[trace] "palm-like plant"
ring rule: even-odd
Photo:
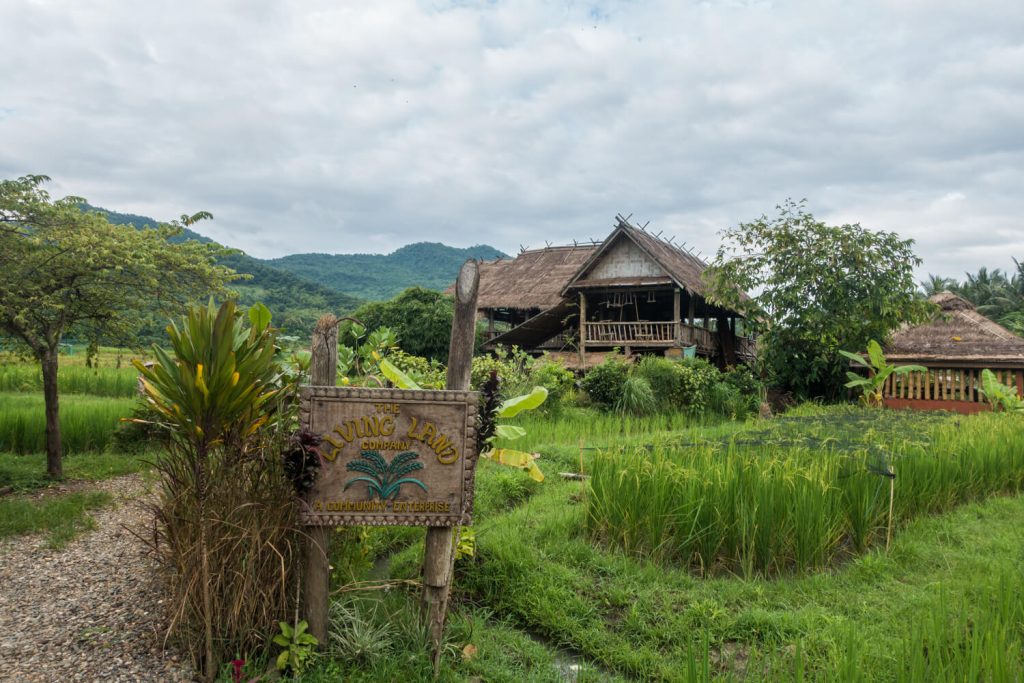
[[[881,347],[877,341],[871,339],[867,346],[867,358],[861,355],[843,350],[838,352],[867,370],[867,376],[848,371],[846,376],[850,379],[844,386],[848,388],[856,388],[861,390],[861,401],[867,406],[880,406],[882,402],[882,391],[885,382],[890,375],[901,375],[913,372],[926,372],[927,368],[917,365],[896,366],[887,362]]]
[[[350,480],[344,486],[345,490],[358,482],[365,482],[371,499],[376,496],[382,500],[395,499],[403,484],[415,484],[427,492],[427,487],[418,479],[404,476],[423,468],[423,463],[414,461],[420,456],[415,451],[408,451],[397,454],[389,464],[379,452],[371,450],[362,450],[359,458],[347,463],[346,470],[366,474]]]

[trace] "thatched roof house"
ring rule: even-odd
[[[479,315],[488,321],[490,346],[515,345],[532,352],[546,350],[560,355],[567,361],[586,366],[615,347],[630,352],[657,352],[672,355],[694,353],[730,363],[753,354],[753,341],[736,335],[738,313],[707,303],[702,276],[707,265],[689,251],[629,223],[627,219],[617,215],[614,231],[601,243],[525,250],[516,257],[480,264]]]
[[[981,369],[991,369],[1004,384],[1016,386],[1020,396],[1024,390],[1024,339],[977,312],[970,302],[946,290],[929,299],[940,308],[932,320],[924,324],[902,327],[884,348],[887,360],[898,365],[921,365],[928,368],[928,373],[912,373],[888,382],[884,392],[886,404],[895,407],[956,410],[960,412],[976,412],[986,407],[984,397],[979,390]]]

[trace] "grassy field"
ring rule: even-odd
[[[441,680],[618,680],[704,681],[709,680],[873,681],[1018,680],[1023,675],[1024,599],[1017,588],[1024,577],[1024,497],[998,495],[1019,485],[1024,465],[1010,457],[1011,466],[997,465],[1022,425],[1007,415],[964,418],[808,408],[787,420],[681,427],[657,419],[638,424],[625,434],[588,413],[569,415],[548,426],[524,420],[548,479],[535,486],[522,473],[483,462],[478,476],[475,556],[458,561],[453,613]],[[786,550],[777,572],[747,571],[743,562],[722,562],[706,577],[692,562],[635,548],[629,551],[593,527],[595,488],[557,476],[559,471],[594,470],[609,457],[621,468],[643,466],[634,460],[646,453],[649,462],[697,452],[701,466],[720,466],[709,454],[759,463],[765,448],[776,457],[789,452],[788,479],[800,476],[801,467],[830,469],[818,461],[850,456],[864,467],[888,465],[896,470],[896,524],[891,550],[885,551],[878,518],[861,551],[850,540],[820,568],[813,562],[799,572]],[[342,593],[334,626],[334,655],[325,657],[303,680],[430,680],[430,668],[415,630],[416,592],[394,590]],[[418,579],[422,532],[391,529],[370,531],[360,543],[368,564],[378,555],[388,555],[391,577],[405,581]],[[895,456],[882,463],[869,452],[871,442],[888,444]],[[835,479],[823,490],[840,500],[847,498]],[[888,478],[873,474],[883,496],[888,511]],[[932,458],[912,466],[911,457]]]
[[[87,394],[95,396],[131,398],[136,395],[138,372],[131,366],[119,368],[110,367],[88,368],[82,366],[66,365],[58,368],[58,385],[61,395],[76,394]],[[42,377],[40,369],[35,364],[0,364],[0,392],[19,392],[42,393]]]
[[[66,454],[102,451],[110,445],[121,418],[129,416],[137,404],[136,400],[128,398],[115,398],[77,394],[68,394],[60,398],[60,416],[62,443]],[[45,450],[45,415],[42,395],[37,393],[5,392],[0,394],[0,452],[11,452],[21,454],[39,453]]]

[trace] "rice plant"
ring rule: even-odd
[[[89,368],[82,366],[61,366],[58,371],[58,385],[61,395],[74,394],[86,394],[98,396],[129,398],[137,394],[138,374],[133,367],[115,368]],[[42,392],[42,376],[38,365],[32,363],[0,364],[0,392]]]
[[[60,408],[60,420],[63,446],[65,454],[101,451],[110,445],[122,417],[128,417],[137,404],[135,400],[123,398],[105,398],[89,396],[70,395],[61,397]],[[45,448],[45,417],[42,394],[0,393],[0,450],[21,454],[42,452]]]
[[[591,464],[591,491],[587,498],[589,531],[592,536],[632,554],[689,566],[701,573],[724,571],[753,577],[820,568],[886,539],[890,530],[919,515],[936,513],[992,494],[1024,491],[1024,421],[1014,416],[993,414],[922,421],[924,434],[896,436],[906,416],[875,412],[867,423],[844,411],[835,412],[858,427],[845,435],[841,424],[816,418],[795,430],[792,425],[774,426],[765,431],[751,430],[723,439],[679,443],[670,438],[653,448],[630,448],[600,451]]]

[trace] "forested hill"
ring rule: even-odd
[[[289,272],[270,266],[265,262],[240,252],[221,257],[218,262],[240,273],[251,275],[252,279],[236,281],[230,287],[239,293],[239,303],[247,306],[257,301],[264,303],[273,312],[275,325],[285,328],[286,332],[307,336],[321,314],[330,312],[340,315],[355,310],[362,302],[356,298],[314,282],[307,281]],[[104,212],[112,223],[133,226],[140,229],[157,225],[157,221],[148,217],[114,212],[96,207],[87,206],[83,208]],[[196,240],[202,242],[212,242],[209,238],[186,228],[177,240]]]
[[[482,245],[465,248],[450,247],[440,243],[421,242],[404,246],[388,255],[372,254],[324,254],[312,253],[291,255],[266,261],[271,265],[288,271],[306,279],[316,281],[334,289],[368,300],[383,300],[392,298],[408,287],[417,286],[438,290],[445,288],[453,282],[462,264],[469,258],[490,260],[507,256],[493,247]]]
[[[269,260],[257,259],[240,252],[223,257],[219,261],[240,273],[251,275],[252,279],[236,282],[231,285],[240,295],[240,303],[248,305],[256,301],[264,302],[275,315],[275,323],[305,337],[320,314],[329,311],[339,315],[353,311],[363,302],[390,299],[409,287],[418,285],[429,289],[442,290],[453,282],[462,264],[469,258],[489,260],[506,256],[492,247],[482,245],[466,248],[456,248],[437,243],[422,242],[405,246],[388,255],[358,254],[297,254]],[[103,212],[112,223],[142,228],[156,226],[159,222],[150,217],[116,212],[84,204],[83,209]],[[207,237],[187,228],[175,240],[213,241]]]

